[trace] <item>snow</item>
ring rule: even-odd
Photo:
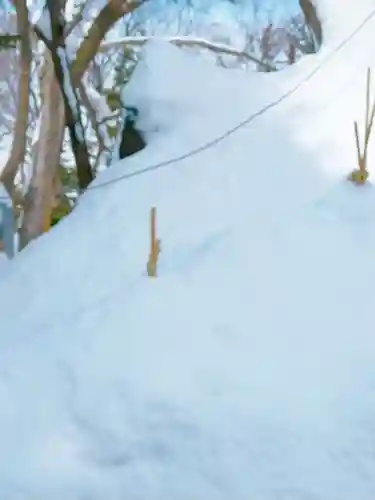
[[[8,136],[4,136],[6,137],[3,137],[1,142],[0,145],[0,173],[1,173],[5,166],[7,162],[10,153],[11,147],[11,138]]]
[[[28,9],[32,8],[31,15],[31,23],[37,25],[38,28],[47,40],[52,40],[51,20],[49,12],[47,8],[44,4],[44,2],[39,2],[35,5],[30,5]]]
[[[231,64],[239,65],[235,59],[239,57],[245,60],[255,62],[258,64],[267,66],[267,63],[264,63],[254,56],[244,51],[229,45],[228,43],[212,42],[205,38],[192,36],[151,36],[127,36],[119,38],[114,38],[110,40],[102,42],[100,46],[100,51],[104,52],[110,49],[129,46],[138,47],[144,45],[147,41],[169,42],[185,48],[199,48],[200,54],[202,56],[202,50],[206,49],[223,57],[224,54],[228,56],[225,61],[225,66],[227,67]]]
[[[260,74],[219,68],[205,59],[160,41],[149,43],[123,97],[127,104],[140,106],[140,126],[150,141],[146,149],[100,174],[91,187],[193,149],[214,138],[291,89],[319,64],[322,69],[287,99],[212,148],[171,166],[87,192],[71,215],[0,270],[0,442],[0,500],[82,500],[163,500],[171,498],[178,500],[373,500],[375,493],[375,348],[373,303],[375,276],[375,189],[372,183],[358,189],[344,179],[355,166],[353,120],[363,118],[366,72],[375,44],[372,21],[334,57],[327,57],[375,5],[363,0],[343,10],[340,1],[320,0],[320,12],[327,16],[327,41],[323,51],[278,74]],[[150,207],[156,206],[161,252],[158,278],[151,280],[145,274],[149,248]],[[371,179],[374,164],[370,155]]]
[[[87,91],[87,95],[91,105],[95,113],[98,124],[106,147],[111,148],[111,140],[108,134],[106,124],[110,124],[115,125],[116,123],[114,114],[107,102],[106,97],[102,95],[87,81],[85,87]]]
[[[219,51],[229,52],[237,55],[243,53],[242,49],[237,49],[227,43],[219,43],[221,42],[214,43],[209,41],[205,38],[188,35],[189,36],[151,36],[125,36],[117,38],[112,38],[101,43],[100,50],[105,51],[109,49],[129,45],[142,45],[151,39],[151,41],[155,40],[164,42],[179,43],[188,45],[191,43],[198,45],[208,45]]]

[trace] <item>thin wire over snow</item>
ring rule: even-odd
[[[352,33],[347,36],[342,42],[338,44],[334,50],[304,78],[292,88],[283,94],[277,99],[265,106],[230,129],[223,134],[190,151],[172,158],[120,176],[95,185],[89,186],[86,191],[99,189],[116,183],[125,180],[151,172],[155,171],[197,155],[217,145],[227,138],[246,126],[254,120],[277,106],[297,92],[303,85],[307,83],[341,51],[375,16],[375,9],[373,9],[363,20]]]

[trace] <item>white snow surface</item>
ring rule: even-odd
[[[375,499],[375,191],[373,183],[359,189],[344,180],[356,163],[352,120],[364,117],[366,67],[373,62],[375,20],[369,22],[351,42],[327,61],[326,57],[375,7],[375,1],[359,0],[344,9],[338,0],[321,0],[318,7],[326,22],[326,44],[320,54],[309,57],[280,74],[257,74],[219,68],[199,57],[162,42],[149,43],[123,98],[140,107],[141,123],[149,142],[146,149],[98,176],[94,186],[194,148],[219,135],[296,85],[323,60],[327,63],[292,96],[211,149],[171,166],[86,193],[73,214],[0,270],[0,500],[358,500]],[[156,206],[162,250],[158,278],[150,280],[145,272],[149,249],[150,207]]]

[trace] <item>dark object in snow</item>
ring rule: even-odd
[[[126,107],[126,115],[125,122],[123,127],[121,141],[119,151],[119,158],[122,159],[132,155],[140,151],[146,147],[146,143],[140,131],[136,127],[136,123],[139,113],[137,108],[131,107]]]

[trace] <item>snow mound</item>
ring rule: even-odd
[[[72,215],[28,248],[0,272],[0,441],[0,500],[103,500],[228,500],[373,500],[375,492],[375,347],[373,302],[375,277],[375,188],[371,183],[359,190],[344,180],[356,163],[352,121],[363,116],[365,71],[375,45],[371,24],[291,97],[210,149],[167,167],[87,192]],[[343,10],[340,1],[320,0],[320,12],[327,12],[327,42],[322,54],[308,58],[282,74],[256,75],[218,68],[189,53],[156,41],[149,45],[123,97],[127,104],[140,107],[141,127],[150,141],[146,149],[98,176],[92,187],[201,146],[272,101],[304,79],[334,48],[332,41],[356,18],[357,10],[367,15],[375,3],[361,0]],[[145,272],[149,249],[149,220],[151,207],[156,205],[162,250],[157,280],[148,279]]]

